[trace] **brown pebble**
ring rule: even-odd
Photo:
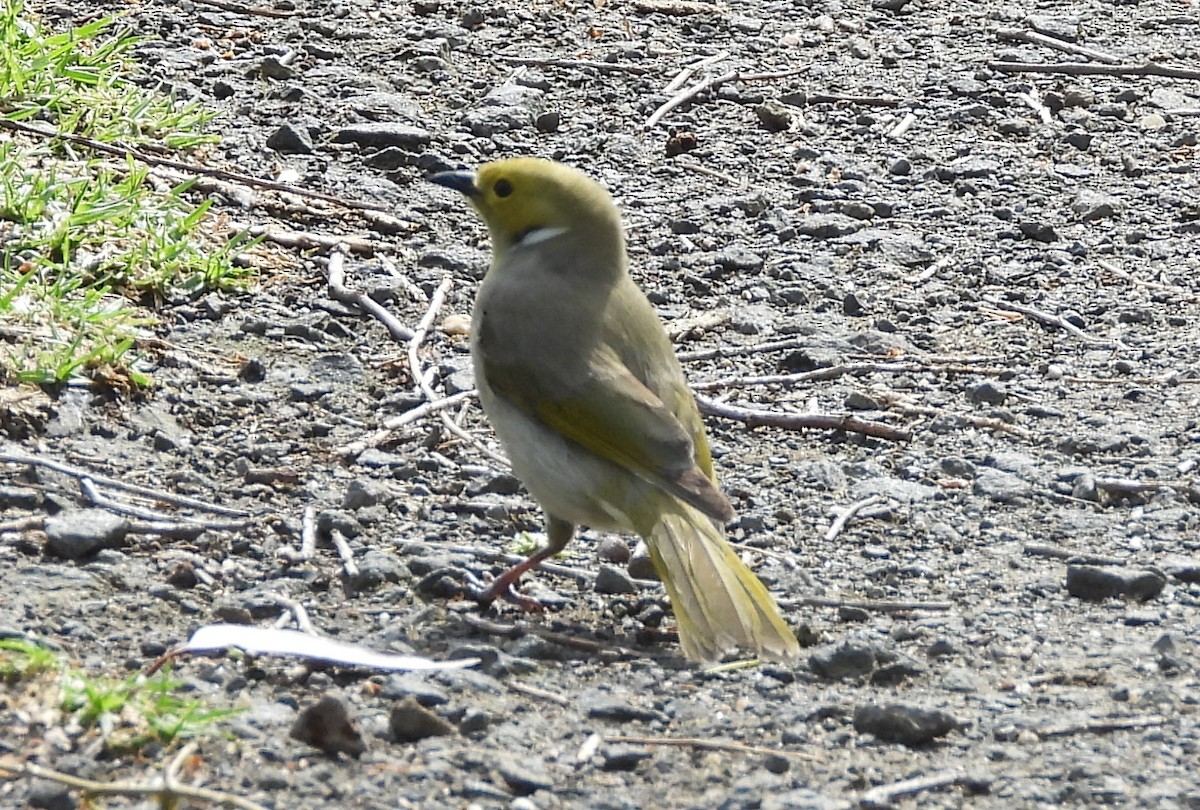
[[[441,328],[444,333],[450,335],[468,335],[470,331],[470,317],[465,315],[456,313],[448,316],[442,321]]]
[[[449,735],[454,733],[455,729],[449,722],[420,705],[411,695],[392,709],[389,720],[389,727],[396,742],[415,742],[428,737]]]
[[[366,751],[366,747],[361,735],[351,722],[346,708],[342,701],[335,697],[326,695],[317,703],[301,711],[290,731],[290,737],[313,746],[331,757],[343,752],[357,758]]]

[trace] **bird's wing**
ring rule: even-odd
[[[514,358],[503,362],[482,349],[482,371],[493,392],[552,429],[598,455],[667,490],[717,520],[728,521],[733,515],[732,508],[697,463],[693,437],[667,405],[631,373],[612,351],[595,348],[587,362],[588,373],[564,379],[542,367],[536,370]]]

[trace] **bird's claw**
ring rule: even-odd
[[[479,604],[481,611],[486,611],[497,598],[501,599],[517,606],[525,612],[544,612],[544,607],[536,598],[524,595],[517,591],[513,583],[499,578],[483,589],[471,589],[470,596]]]

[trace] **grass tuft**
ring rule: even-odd
[[[104,738],[106,749],[112,752],[137,752],[153,741],[167,746],[176,741],[214,734],[219,722],[238,713],[238,709],[208,709],[197,699],[182,697],[186,684],[165,671],[149,679],[139,674],[120,680],[87,677],[77,674],[68,674],[63,679],[61,709],[72,716],[82,727],[98,729]]]
[[[128,386],[144,386],[151,381],[130,366],[129,354],[154,319],[136,303],[245,285],[251,272],[236,263],[237,254],[256,244],[247,238],[226,239],[205,202],[194,206],[184,196],[192,181],[160,189],[146,167],[134,161],[83,155],[75,145],[52,137],[42,138],[0,128],[0,340],[0,380],[56,385],[85,375],[112,381],[124,373]],[[142,40],[117,27],[116,18],[106,18],[62,32],[50,32],[16,0],[0,0],[0,119],[33,124],[50,133],[66,133],[131,147],[153,146],[157,150],[190,148],[216,140],[203,130],[215,113],[138,87],[131,51]]]

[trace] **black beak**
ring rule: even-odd
[[[474,181],[474,174],[466,171],[448,171],[434,174],[428,177],[429,181],[457,191],[469,197],[479,196],[480,192]]]

